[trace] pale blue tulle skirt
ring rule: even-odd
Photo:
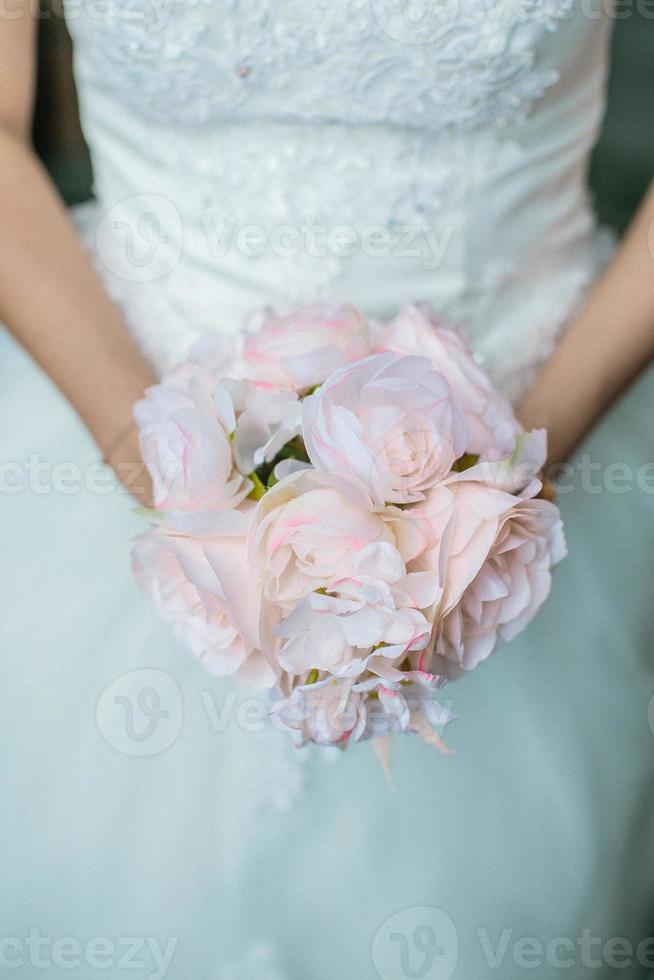
[[[654,475],[638,468],[652,456],[653,377],[645,377],[583,447],[598,464],[621,462],[633,469],[629,492],[610,492],[597,475],[561,498],[570,555],[557,572],[553,597],[533,627],[480,669],[445,691],[458,719],[444,733],[455,754],[446,758],[411,737],[397,738],[391,763],[395,788],[391,790],[369,744],[346,751],[293,750],[285,736],[262,721],[261,703],[210,677],[183,651],[133,585],[129,568],[130,541],[142,526],[129,497],[103,483],[96,450],[70,408],[5,333],[0,338],[1,571],[0,576],[2,839],[1,963],[11,976],[169,977],[173,980],[358,980],[421,977],[431,980],[539,977],[644,977],[654,970],[654,945],[641,942],[654,933],[654,683]]]

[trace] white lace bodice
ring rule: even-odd
[[[413,0],[317,0],[309,11],[301,0],[174,0],[156,3],[113,0],[102,8],[96,24],[86,20],[85,55],[90,66],[105,77],[106,88],[150,122],[190,126],[230,121],[237,109],[239,118],[269,118],[351,123],[378,123],[443,128],[452,124],[468,128],[487,121],[513,119],[555,79],[550,66],[536,64],[533,42],[534,28],[553,30],[572,7],[573,0]]]
[[[67,15],[74,41],[83,120],[92,151],[101,219],[95,238],[100,265],[148,352],[162,367],[178,359],[199,334],[210,329],[235,329],[251,310],[264,302],[284,306],[320,295],[348,299],[381,316],[407,300],[426,300],[462,326],[479,356],[505,385],[547,352],[594,270],[594,225],[585,190],[586,162],[602,114],[609,19],[603,3],[593,12],[579,0],[314,0],[145,0],[68,0]]]

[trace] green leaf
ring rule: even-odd
[[[300,437],[296,437],[283,446],[281,449],[271,461],[263,464],[255,470],[261,484],[269,488],[277,482],[274,478],[274,470],[277,464],[286,459],[292,459],[307,463],[309,463],[309,459],[303,441]],[[273,483],[270,482],[271,476],[273,477]],[[249,477],[254,480],[254,476]]]
[[[267,488],[258,476],[257,472],[253,472],[248,476],[254,485],[252,491],[248,494],[248,498],[258,501],[265,495]]]
[[[456,472],[461,473],[477,464],[480,458],[478,454],[472,454],[466,453],[459,458],[454,464],[453,469]]]

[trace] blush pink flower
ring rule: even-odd
[[[202,337],[194,344],[185,360],[168,372],[163,380],[166,385],[178,388],[187,392],[189,381],[196,379],[211,391],[224,377],[239,378],[244,376],[245,367],[242,357],[242,338],[239,333],[233,334],[212,333]]]
[[[163,620],[173,624],[177,635],[208,671],[217,676],[236,676],[257,687],[270,687],[274,682],[274,673],[258,648],[258,605],[256,585],[252,583],[247,564],[245,539],[238,537],[206,541],[169,534],[159,530],[151,530],[137,538],[132,555],[133,572],[138,585],[154,604]],[[249,589],[249,600],[243,603],[241,590],[247,582]]]
[[[445,377],[468,426],[469,438],[465,451],[485,459],[504,459],[513,452],[516,437],[522,430],[507,399],[495,389],[487,376],[474,360],[460,336],[437,319],[426,306],[411,305],[406,307],[386,326],[381,341],[381,349],[406,353],[414,353],[428,358],[434,369]]]
[[[292,440],[301,435],[301,424],[302,416],[301,403],[295,392],[287,390],[263,390],[248,382],[225,379],[224,384],[231,396],[237,416],[232,448],[236,465],[242,473],[248,475],[264,463],[271,462],[283,447]]]
[[[365,694],[354,691],[354,680],[345,678],[327,677],[310,684],[300,684],[294,687],[287,696],[279,698],[273,706],[272,713],[281,725],[294,733],[300,745],[307,741],[322,745],[339,745],[343,747],[350,741],[358,741],[365,731],[367,718],[367,700]]]
[[[408,671],[401,675],[396,670],[397,678],[391,681],[375,676],[360,681],[355,678],[324,675],[315,680],[306,675],[289,687],[286,679],[273,708],[273,714],[281,725],[293,733],[299,744],[309,742],[346,748],[349,744],[402,731],[415,733],[441,751],[446,750],[434,727],[445,725],[455,717],[435,699],[444,679],[418,671]]]
[[[134,406],[134,415],[138,424],[142,456],[153,481],[155,507],[160,510],[199,511],[237,507],[251,490],[251,483],[235,469],[230,439],[236,423],[233,406],[228,392],[219,385],[213,395],[198,379],[193,378],[184,390],[164,384],[155,385],[147,390],[146,397]]]
[[[491,654],[500,639],[510,640],[523,630],[539,610],[550,592],[552,567],[565,556],[566,551],[559,510],[546,500],[517,497],[498,489],[473,482],[462,482],[446,488],[454,497],[454,511],[450,533],[443,594],[434,631],[434,650],[436,655],[464,670],[471,670]],[[433,669],[441,672],[437,658]]]
[[[143,456],[153,479],[156,509],[147,512],[154,527],[134,544],[133,563],[137,582],[190,650],[211,672],[274,689],[273,715],[300,740],[338,746],[399,731],[413,732],[443,751],[437,728],[452,717],[434,698],[443,683],[486,660],[501,639],[511,640],[532,619],[549,593],[552,567],[566,553],[558,509],[537,497],[547,447],[545,431],[523,432],[507,400],[497,393],[457,336],[421,307],[407,307],[387,326],[366,320],[353,307],[316,304],[282,318],[268,312],[233,341],[207,338],[135,407]]]
[[[424,500],[410,507],[402,508],[391,506],[386,508],[382,515],[393,535],[394,540],[408,571],[413,572],[425,571],[430,573],[441,587],[444,577],[444,571],[454,508],[454,499],[447,482],[428,492]]]
[[[328,485],[312,470],[305,470],[286,477],[265,494],[257,506],[250,532],[250,563],[263,582],[265,598],[287,608],[306,595],[320,588],[327,588],[354,568],[357,556],[362,550],[375,541],[392,540],[392,533],[382,519],[342,496],[337,489]]]
[[[286,316],[278,316],[268,311],[259,330],[245,338],[244,357],[248,378],[258,385],[299,390],[311,388],[323,382],[334,369],[367,355],[371,349],[371,335],[368,323],[359,312],[349,305],[333,306],[326,304],[317,304],[301,308]]]
[[[447,750],[434,730],[436,726],[446,725],[455,718],[452,712],[437,701],[436,695],[446,681],[443,677],[420,670],[409,670],[401,671],[388,669],[388,677],[380,676],[359,680],[354,687],[355,693],[365,693],[367,711],[366,724],[360,737],[366,739],[391,734],[398,731],[413,732],[441,751]]]
[[[547,433],[545,429],[539,429],[519,433],[515,440],[513,450],[507,458],[489,459],[482,459],[461,472],[452,474],[448,479],[447,483],[466,482],[479,482],[491,487],[504,490],[509,493],[530,497],[535,496],[541,488],[541,472],[547,459]]]
[[[273,631],[284,641],[277,655],[278,664],[287,672],[298,675],[312,669],[326,671],[335,676],[356,676],[366,669],[376,671],[375,661],[393,662],[401,659],[410,651],[424,648],[429,641],[430,625],[421,610],[435,604],[438,592],[436,577],[427,573],[407,574],[399,552],[388,541],[367,546],[357,555],[352,576],[337,581],[326,591],[312,592],[298,603],[289,615]]]
[[[308,455],[314,466],[345,493],[355,496],[377,510],[389,503],[410,503],[424,499],[425,492],[447,476],[458,457],[464,453],[469,439],[466,424],[453,399],[448,384],[426,358],[385,353],[373,355],[337,371],[313,394],[305,399],[303,409],[303,430]]]

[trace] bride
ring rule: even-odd
[[[94,206],[67,215],[29,146],[34,56],[34,3],[15,0],[0,21],[0,319],[2,546],[3,875],[6,893],[0,959],[16,976],[98,970],[177,980],[298,980],[522,977],[528,967],[539,977],[642,976],[654,969],[652,769],[654,734],[650,583],[654,548],[654,482],[651,462],[651,389],[643,380],[605,418],[558,476],[570,556],[557,572],[552,600],[527,633],[447,692],[458,721],[448,728],[449,759],[406,736],[394,747],[392,792],[368,744],[345,752],[290,748],[286,736],[260,720],[253,695],[212,678],[182,652],[130,580],[129,543],[142,526],[129,491],[110,478],[102,457],[142,501],[148,500],[131,410],[147,386],[207,331],[233,331],[263,303],[283,309],[319,297],[351,301],[372,315],[387,316],[406,301],[426,301],[463,331],[476,357],[515,402],[526,425],[549,428],[551,464],[564,462],[596,420],[649,361],[654,351],[654,192],[610,262],[589,203],[585,170],[603,113],[611,5],[568,0],[315,0],[165,0],[67,0],[82,118],[94,161]]]

